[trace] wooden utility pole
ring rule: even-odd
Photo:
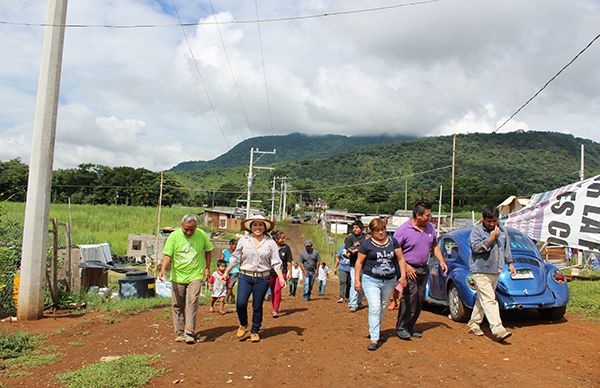
[[[439,238],[440,234],[440,227],[441,219],[442,199],[443,187],[444,186],[440,185],[440,189],[438,207],[438,212],[437,231],[437,235]]]
[[[17,315],[19,320],[33,320],[43,318],[44,284],[46,268],[49,211],[57,113],[59,100],[60,81],[67,6],[67,0],[49,0],[48,11],[44,36],[34,122],[26,204],[25,210],[20,281]]]
[[[406,213],[407,209],[407,202],[408,198],[407,191],[407,180],[405,180],[405,199],[404,210]]]
[[[584,144],[582,144],[581,147],[581,154],[580,173],[580,181],[582,181],[585,179],[584,176],[584,159],[585,155]]]
[[[453,137],[453,141],[452,172],[451,188],[450,213],[450,229],[453,229],[454,216],[453,212],[454,202],[455,177],[456,154],[456,133]]]
[[[163,192],[164,174],[161,170],[160,180],[160,184],[158,204],[157,211],[157,218],[156,239],[155,260],[155,273],[158,273],[161,259],[160,244],[160,228],[161,216],[162,198]]]

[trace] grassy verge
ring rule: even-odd
[[[568,282],[570,300],[568,308],[569,311],[581,314],[594,321],[600,321],[600,281],[576,281]]]
[[[145,233],[154,234],[156,230],[157,210],[153,207],[126,206],[90,205],[75,205],[71,206],[73,238],[73,244],[88,244],[109,242],[113,253],[125,256],[127,248],[127,241],[129,233]],[[186,214],[197,214],[200,208],[178,207],[164,207],[161,213],[161,226],[178,226],[182,216]],[[24,203],[3,202],[2,206],[6,213],[7,220],[15,220],[22,224],[24,213]],[[51,204],[50,211],[50,218],[56,218],[63,223],[67,222],[69,218],[68,204]]]
[[[11,333],[7,331],[0,331],[0,377],[18,377],[32,374],[29,369],[49,364],[54,362],[64,354],[57,353],[43,354],[45,353],[55,351],[55,348],[46,347],[42,347],[43,336],[34,335],[21,331]]]
[[[86,300],[87,305],[86,310],[91,311],[116,312],[121,314],[128,315],[135,314],[152,309],[171,305],[171,298],[163,298],[159,297],[149,298],[138,298],[116,299],[111,299],[106,297],[94,296],[89,296]],[[117,322],[108,322],[112,324]]]
[[[98,387],[96,388],[111,387],[117,388],[124,387],[140,387],[146,385],[151,378],[162,374],[165,370],[153,368],[150,364],[158,359],[158,355],[128,355],[115,360],[103,362],[101,361],[87,366],[81,369],[65,373],[57,376],[58,379],[64,381],[68,387]]]
[[[314,246],[320,253],[321,259],[325,261],[330,268],[332,268],[339,245],[344,241],[345,235],[340,235],[330,234],[323,230],[320,225],[310,224],[300,224],[305,238],[313,241]]]

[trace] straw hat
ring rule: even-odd
[[[260,215],[257,215],[243,220],[241,225],[242,229],[251,232],[251,228],[250,226],[253,221],[260,221],[264,223],[265,227],[265,232],[269,232],[274,229],[275,223],[275,222]]]

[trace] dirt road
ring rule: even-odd
[[[18,327],[28,331],[48,333],[48,344],[59,346],[65,355],[56,363],[36,369],[34,376],[0,380],[10,386],[57,386],[53,375],[98,361],[103,356],[134,354],[160,354],[160,360],[156,365],[167,370],[165,374],[151,380],[149,386],[163,387],[172,385],[176,380],[180,386],[202,385],[263,386],[354,386],[358,384],[373,386],[407,385],[434,386],[450,384],[457,386],[552,386],[587,387],[600,385],[600,325],[579,319],[567,313],[566,320],[556,323],[546,323],[529,314],[504,314],[505,324],[514,334],[506,344],[495,343],[487,330],[484,338],[467,334],[466,326],[452,321],[441,311],[423,311],[416,329],[423,332],[423,338],[404,342],[394,336],[395,312],[387,312],[383,326],[383,345],[375,352],[367,352],[368,337],[367,308],[351,314],[345,305],[337,303],[337,281],[330,280],[326,296],[305,303],[300,294],[294,298],[286,296],[282,303],[282,317],[275,319],[270,317],[270,305],[266,302],[261,342],[238,341],[234,335],[238,324],[235,313],[220,316],[208,313],[204,305],[199,314],[199,342],[194,345],[175,343],[168,309],[150,311],[130,317],[123,317],[121,322],[110,324],[99,314],[89,314],[83,317],[40,320],[36,322],[11,324],[11,328]],[[303,240],[299,227],[290,224],[288,240],[296,256]],[[74,347],[68,345],[75,340],[84,346]],[[9,326],[1,323],[0,329]]]

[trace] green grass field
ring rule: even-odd
[[[130,233],[145,233],[152,234],[156,233],[157,208],[151,207],[93,205],[71,205],[72,233],[72,244],[87,244],[108,242],[111,246],[111,251],[118,255],[126,255],[127,239]],[[178,226],[182,216],[186,214],[197,214],[200,209],[185,207],[164,207],[161,212],[161,227],[170,226]],[[2,202],[0,206],[0,211],[4,212],[7,220],[15,219],[22,224],[24,215],[24,203]],[[50,210],[50,218],[57,218],[60,223],[66,223],[69,219],[69,213],[67,204],[52,204]],[[64,245],[64,236],[59,242]],[[65,229],[61,229],[62,237]]]

